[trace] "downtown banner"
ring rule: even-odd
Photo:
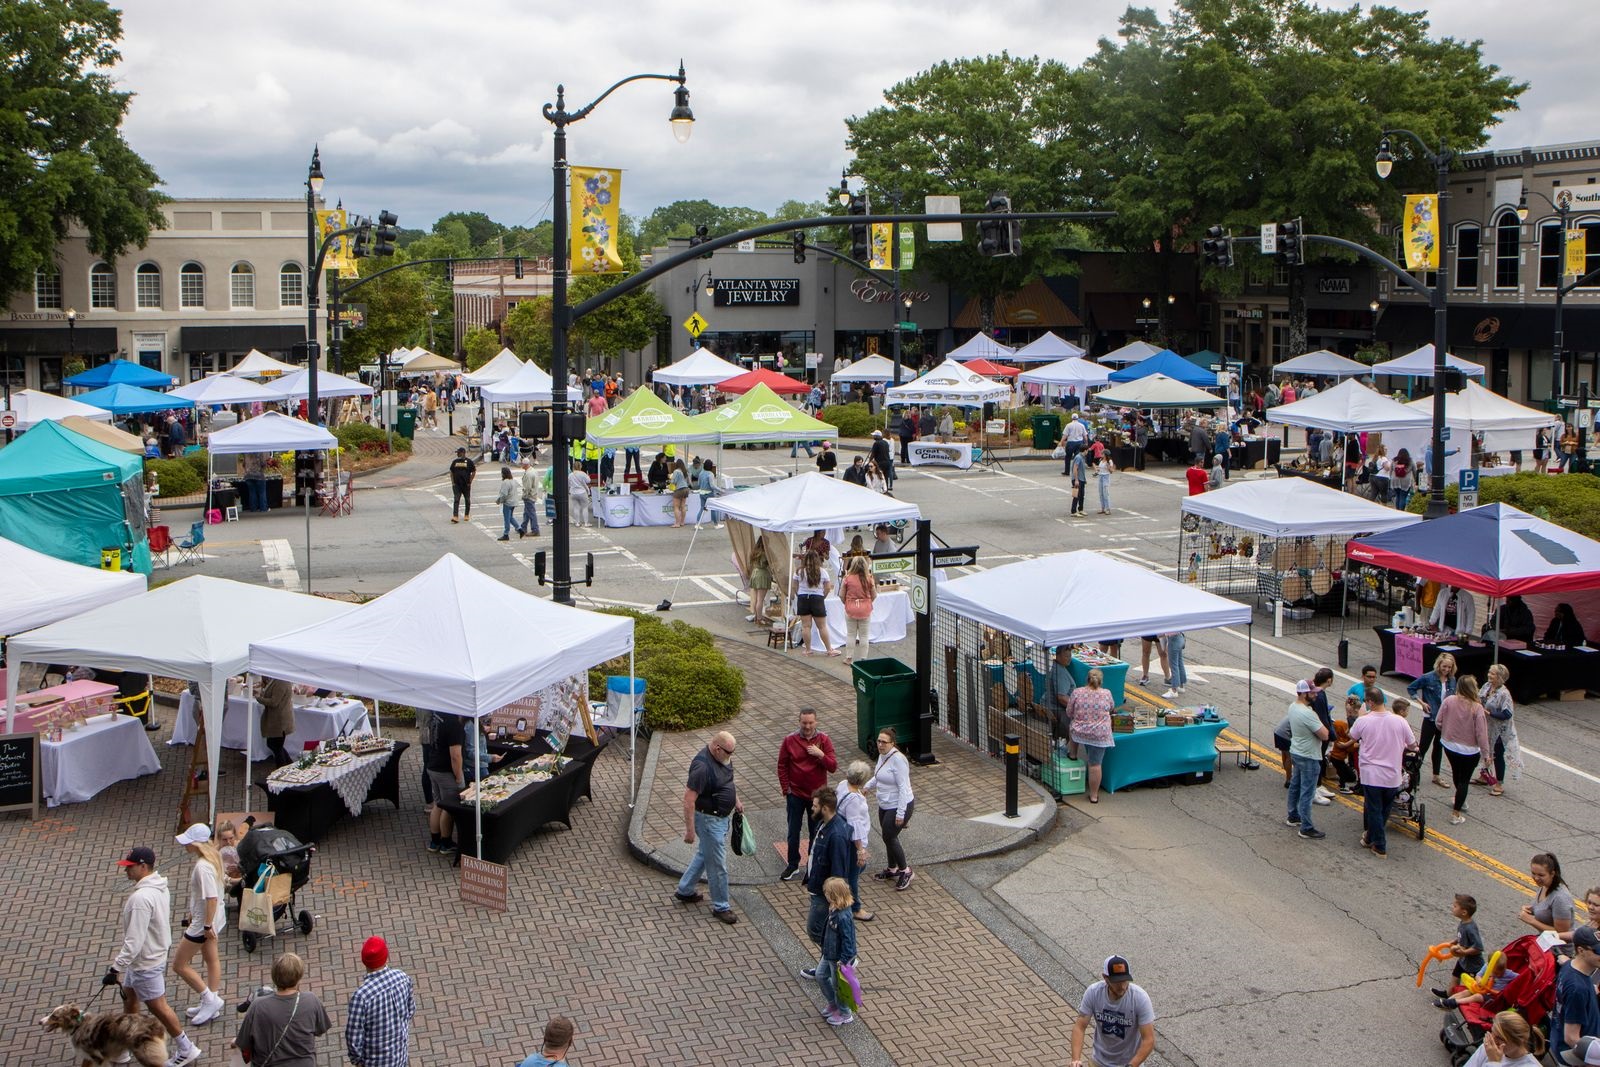
[[[1403,223],[1403,245],[1405,266],[1412,270],[1437,270],[1440,264],[1440,237],[1436,194],[1414,194],[1406,196]]]
[[[1587,230],[1575,227],[1567,229],[1565,237],[1565,263],[1564,272],[1567,276],[1578,277],[1587,273],[1586,269],[1587,253],[1586,240]]]
[[[350,234],[336,238],[329,246],[323,262],[324,270],[337,270],[344,275],[353,275],[357,273]],[[318,210],[319,242],[349,225],[347,212],[343,209]]]
[[[625,270],[617,248],[621,173],[618,169],[571,166],[570,268],[574,275],[620,273]]]

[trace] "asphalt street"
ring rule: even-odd
[[[1190,702],[1213,703],[1255,747],[1260,770],[1240,770],[1229,757],[1211,784],[1116,793],[1093,807],[1074,799],[1043,844],[1006,858],[961,864],[957,876],[996,928],[1077,979],[1092,979],[1106,954],[1123,953],[1156,1003],[1163,1060],[1174,1064],[1328,1062],[1331,1050],[1354,1063],[1444,1063],[1437,1037],[1441,1015],[1414,982],[1425,947],[1452,936],[1451,899],[1458,891],[1476,895],[1484,940],[1494,948],[1527,931],[1516,915],[1533,894],[1526,865],[1536,851],[1555,852],[1577,896],[1600,879],[1594,806],[1600,775],[1596,701],[1533,704],[1517,710],[1527,769],[1498,799],[1475,787],[1464,826],[1448,825],[1449,791],[1424,783],[1431,832],[1424,843],[1393,830],[1386,860],[1358,848],[1359,809],[1344,798],[1315,811],[1327,840],[1307,842],[1283,825],[1285,792],[1270,737],[1297,680],[1334,661],[1336,631],[1275,640],[1263,619],[1250,631],[1235,628],[1189,634]],[[294,512],[212,527],[200,572],[293,588],[381,594],[449,552],[514,585],[536,591],[533,553],[548,546],[549,536],[501,542],[492,465],[481,468],[471,522],[452,525],[444,459],[420,457],[366,481],[349,518],[312,517],[309,579],[305,522]],[[979,568],[1069,549],[1092,548],[1171,574],[1176,564],[1181,467],[1116,475],[1112,515],[1071,518],[1059,462],[1008,462],[1004,471],[904,471],[895,494],[919,505],[945,543],[980,545]],[[584,552],[595,555],[595,582],[579,601],[650,608],[670,597],[673,615],[728,635],[748,635],[726,533],[707,523],[694,529],[641,528],[573,531],[574,570],[581,578]],[[727,451],[722,470],[752,485],[796,469],[786,449]],[[1342,694],[1362,662],[1378,658],[1371,630],[1351,631],[1351,671],[1339,671],[1334,692]],[[911,661],[910,641],[874,651]]]

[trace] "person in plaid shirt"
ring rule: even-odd
[[[382,938],[374,936],[367,939],[362,948],[361,958],[369,973],[350,998],[345,1029],[345,1041],[349,1061],[357,1067],[408,1067],[409,1026],[416,1007],[412,980],[404,971],[388,966],[388,947]]]

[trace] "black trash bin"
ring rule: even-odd
[[[907,744],[916,722],[915,693],[917,676],[913,668],[894,658],[878,658],[857,661],[851,667],[856,696],[857,740],[862,751],[876,755],[876,735],[886,727],[893,727],[901,744]]]

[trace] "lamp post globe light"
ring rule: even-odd
[[[1564,370],[1564,342],[1563,317],[1565,296],[1574,286],[1565,285],[1567,249],[1571,210],[1570,196],[1560,196],[1554,201],[1540,191],[1532,191],[1556,212],[1559,226],[1558,267],[1555,289],[1553,349],[1552,356],[1551,405],[1558,405],[1565,393]],[[1528,190],[1523,188],[1516,210],[1519,222],[1526,222],[1529,214],[1528,201]]]
[[[1375,160],[1375,169],[1379,179],[1387,179],[1392,172],[1394,159],[1391,143],[1391,136],[1404,135],[1414,141],[1422,156],[1436,169],[1436,210],[1440,243],[1439,262],[1429,300],[1434,320],[1434,351],[1431,444],[1432,462],[1429,466],[1429,495],[1425,518],[1444,517],[1449,512],[1445,496],[1445,457],[1444,453],[1446,356],[1447,352],[1448,259],[1444,245],[1450,238],[1448,218],[1448,175],[1456,153],[1441,141],[1436,152],[1430,149],[1418,134],[1404,129],[1383,130]]]
[[[582,437],[586,432],[582,415],[572,416],[568,410],[568,344],[572,310],[568,304],[569,250],[567,127],[586,118],[606,98],[623,85],[640,80],[660,80],[675,83],[674,104],[669,115],[669,125],[678,144],[688,142],[695,117],[690,109],[685,70],[681,62],[677,74],[640,73],[618,80],[587,105],[574,111],[567,111],[563,85],[558,84],[556,103],[543,105],[542,116],[553,125],[553,236],[554,256],[552,276],[552,407],[551,430],[552,478],[555,518],[552,528],[553,598],[557,603],[572,604],[569,519],[569,437]]]
[[[307,241],[306,280],[307,329],[306,343],[308,382],[307,415],[310,422],[316,425],[319,398],[317,376],[318,352],[316,319],[318,306],[317,290],[320,280],[316,273],[317,252],[320,233],[316,213],[316,199],[323,189],[325,178],[321,167],[319,146],[314,146],[306,180]]]

